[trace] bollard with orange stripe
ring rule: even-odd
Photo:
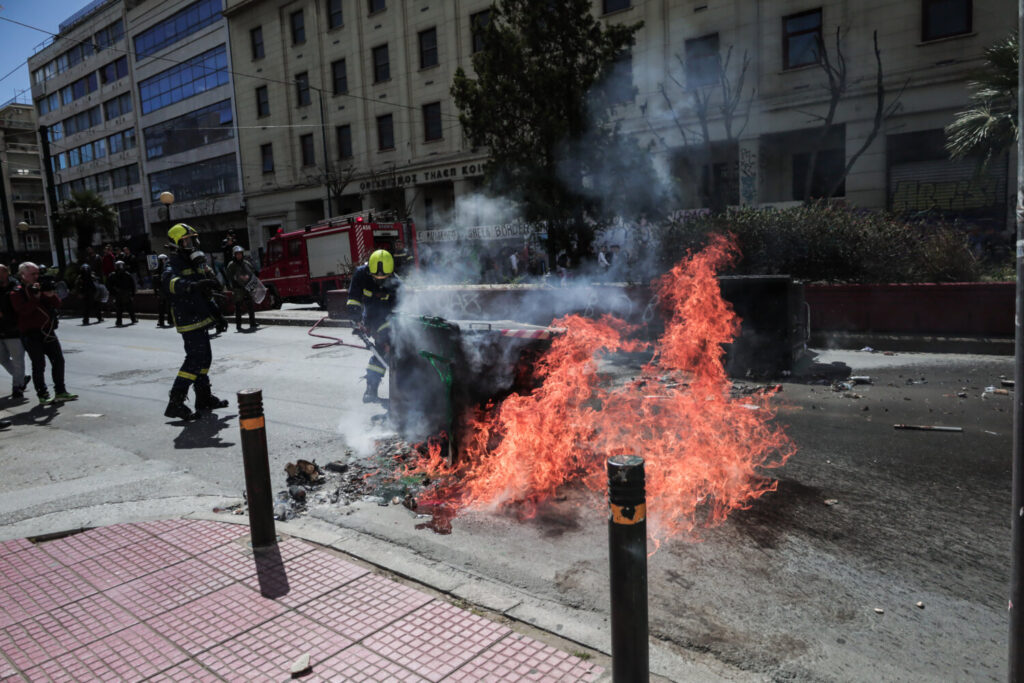
[[[615,683],[630,683],[649,680],[646,520],[644,460],[636,455],[619,455],[607,459],[609,506],[609,548],[610,572],[612,678]]]
[[[258,389],[247,389],[237,393],[243,461],[245,476],[251,539],[253,548],[273,546],[277,542],[273,511],[273,499],[270,479],[268,453],[262,399],[262,391]]]

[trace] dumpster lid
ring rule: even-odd
[[[458,325],[463,332],[484,331],[495,331],[504,336],[533,339],[547,339],[565,332],[565,328],[544,326],[508,320],[500,320],[494,321],[486,320],[450,320],[449,322]]]

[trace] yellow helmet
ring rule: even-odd
[[[394,271],[394,259],[389,251],[382,249],[378,249],[370,255],[368,264],[370,273],[374,275],[391,275]]]
[[[198,238],[198,233],[195,229],[188,225],[183,223],[179,223],[172,226],[168,232],[168,236],[175,244],[180,246],[180,241],[182,238],[189,237]]]

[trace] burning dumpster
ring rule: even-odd
[[[433,316],[398,315],[392,317],[393,345],[389,374],[390,416],[396,430],[410,441],[419,441],[444,433],[449,436],[450,454],[455,454],[454,439],[458,432],[458,420],[471,408],[516,392],[524,392],[532,388],[532,364],[549,346],[553,336],[560,333],[560,329],[507,321],[449,320]]]

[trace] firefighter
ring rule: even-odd
[[[352,277],[347,305],[349,313],[358,330],[373,336],[375,347],[386,357],[390,351],[390,316],[397,303],[397,294],[402,282],[395,273],[395,263],[391,253],[383,249],[378,249],[371,254],[367,263],[358,267]],[[387,369],[377,357],[371,356],[365,376],[367,386],[363,396],[363,403],[380,402],[377,391]]]
[[[255,304],[252,294],[247,286],[257,274],[255,269],[249,260],[245,258],[244,247],[236,245],[232,250],[232,260],[227,264],[226,277],[233,293],[235,315],[236,331],[242,333],[242,319],[243,311],[247,312],[249,325],[248,330],[255,331],[257,327],[255,316]]]
[[[220,284],[205,268],[205,254],[199,250],[199,238],[196,229],[180,222],[169,229],[168,236],[176,246],[162,277],[162,285],[171,302],[171,319],[176,329],[182,336],[186,355],[170,391],[170,399],[164,413],[165,417],[189,420],[197,417],[204,411],[227,407],[229,402],[213,395],[208,374],[212,358],[212,351],[207,329],[216,324],[210,308],[210,294],[220,288]],[[195,389],[195,413],[185,403],[190,385]]]

